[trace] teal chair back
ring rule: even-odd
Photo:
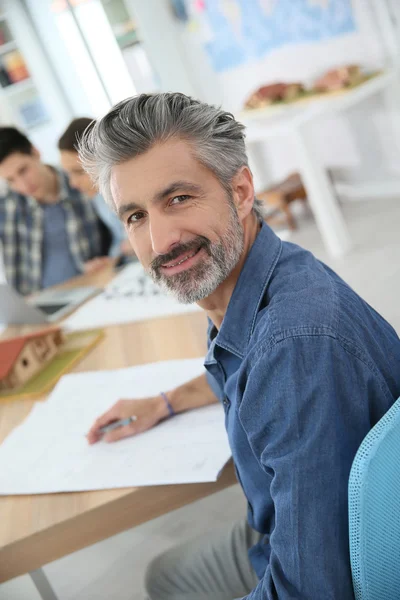
[[[356,600],[400,600],[400,398],[368,434],[362,443],[354,459],[349,480],[349,522],[351,567]]]

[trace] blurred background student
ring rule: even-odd
[[[69,125],[60,138],[58,144],[61,162],[63,168],[69,177],[70,184],[90,199],[98,217],[109,231],[111,235],[111,241],[108,253],[110,257],[124,257],[133,256],[133,251],[128,240],[124,227],[119,219],[106,203],[104,199],[95,188],[89,176],[84,170],[80,162],[78,153],[77,146],[86,128],[92,124],[93,120],[89,118],[83,117],[73,120]]]
[[[80,274],[92,272],[101,268],[109,261],[104,248],[107,244],[102,233],[102,226],[93,207],[79,191],[72,187],[66,175],[60,168],[42,163],[40,153],[26,136],[14,127],[1,127],[0,132],[0,177],[6,181],[7,189],[0,202],[0,237],[3,248],[3,268],[7,282],[22,294],[30,294],[44,288],[55,285]]]

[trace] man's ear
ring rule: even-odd
[[[244,220],[250,213],[253,207],[255,193],[254,190],[253,177],[249,167],[243,166],[235,175],[232,181],[232,188],[234,200],[240,221]]]

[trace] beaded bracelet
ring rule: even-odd
[[[160,392],[160,394],[164,400],[168,409],[169,413],[170,418],[171,417],[175,415],[175,412],[169,401],[167,396],[166,393],[162,392]]]

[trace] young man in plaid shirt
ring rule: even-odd
[[[39,152],[23,134],[13,127],[1,127],[0,132],[0,176],[8,183],[9,191],[0,200],[0,239],[2,243],[4,268],[7,281],[22,294],[30,294],[36,291],[62,282],[81,273],[90,272],[101,268],[109,259],[103,255],[101,226],[91,203],[76,190],[72,188],[65,173],[59,169],[42,163]]]

